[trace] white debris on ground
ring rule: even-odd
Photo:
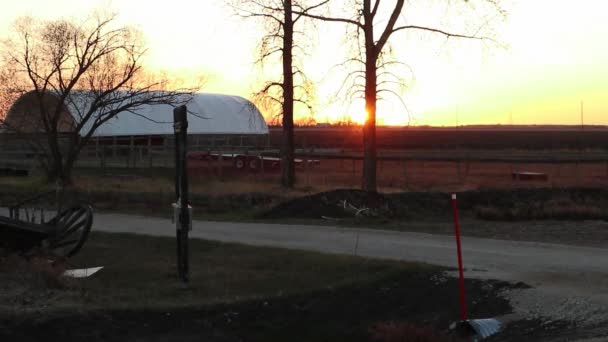
[[[600,302],[598,298],[584,294],[569,292],[571,293],[560,293],[551,289],[541,288],[531,288],[527,289],[520,289],[504,290],[503,295],[509,300],[514,312],[524,318],[531,319],[538,319],[549,325],[553,321],[567,321],[576,323],[585,326],[595,326],[601,323],[608,321],[608,306]]]
[[[75,278],[86,278],[96,273],[104,267],[102,266],[100,267],[95,267],[83,269],[78,269],[66,270],[63,274],[63,276]]]
[[[448,275],[444,272],[438,272],[440,273],[433,274],[430,278],[430,279],[435,285],[439,285],[444,283],[447,282],[448,278]]]

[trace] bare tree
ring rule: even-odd
[[[387,51],[391,37],[397,32],[410,31],[422,31],[435,33],[450,38],[463,38],[485,40],[491,39],[480,35],[479,27],[470,34],[466,33],[456,33],[445,29],[422,25],[402,23],[401,16],[404,11],[405,0],[397,0],[391,3],[387,8],[383,8],[381,0],[353,0],[349,7],[353,9],[353,15],[341,17],[308,11],[295,11],[296,14],[305,16],[322,21],[346,24],[355,29],[355,40],[359,47],[360,54],[349,61],[359,62],[363,70],[356,70],[350,74],[355,80],[362,80],[364,84],[361,91],[364,95],[367,118],[363,126],[364,161],[362,189],[368,191],[377,192],[377,178],[376,161],[377,157],[376,140],[376,106],[379,93],[392,90],[378,88],[383,82],[394,82],[390,80],[383,81],[378,78],[386,75],[379,72],[379,68],[393,62],[382,60]],[[503,9],[499,7],[498,0],[478,0],[477,3],[484,3],[494,7],[500,15],[505,15]],[[327,0],[321,4],[331,4],[336,2]],[[386,13],[384,18],[380,13]]]
[[[233,6],[241,16],[248,18],[256,18],[262,21],[266,29],[266,33],[261,40],[260,54],[258,62],[263,63],[280,53],[282,68],[282,79],[278,81],[268,81],[260,91],[255,94],[256,102],[267,108],[275,109],[282,118],[283,141],[281,146],[281,165],[282,173],[281,182],[282,186],[290,188],[295,185],[294,140],[294,103],[299,103],[312,110],[310,103],[312,92],[312,85],[306,78],[298,63],[294,61],[294,50],[300,49],[301,54],[305,52],[301,45],[303,32],[296,29],[298,22],[304,18],[302,14],[295,15],[294,11],[305,13],[321,5],[306,5],[305,1],[283,0],[247,0],[238,2]]]
[[[49,180],[68,185],[72,180],[72,170],[81,150],[90,140],[96,130],[121,112],[130,112],[136,115],[143,106],[158,104],[176,105],[189,101],[193,89],[168,90],[160,89],[167,83],[162,80],[152,81],[142,68],[142,58],[146,51],[138,32],[128,27],[117,25],[115,15],[95,15],[81,22],[63,20],[41,21],[30,18],[22,18],[16,22],[14,35],[3,42],[2,63],[2,74],[14,80],[13,85],[4,84],[1,92],[11,99],[17,99],[3,121],[9,130],[27,137],[27,142],[38,152],[40,164],[46,172]]]

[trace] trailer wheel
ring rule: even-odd
[[[234,167],[238,170],[242,170],[245,166],[245,162],[244,158],[239,157],[235,159],[234,163]]]
[[[258,158],[254,158],[249,161],[249,168],[252,170],[257,170],[259,166],[259,162]]]

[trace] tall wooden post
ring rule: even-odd
[[[191,228],[191,220],[189,208],[188,176],[187,159],[187,130],[188,126],[186,106],[181,106],[174,109],[174,121],[175,153],[175,179],[176,207],[179,211],[177,217],[176,228],[178,271],[179,278],[185,285],[189,280],[188,239],[188,233]]]

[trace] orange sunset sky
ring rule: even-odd
[[[496,38],[504,47],[470,41],[448,40],[440,36],[411,33],[393,36],[392,40],[396,58],[412,67],[413,75],[405,75],[409,87],[401,92],[411,116],[409,121],[401,102],[389,99],[378,105],[378,124],[450,125],[461,124],[579,124],[581,99],[584,103],[584,124],[608,125],[608,27],[606,19],[608,4],[595,0],[512,0],[503,2],[509,14],[506,20],[498,19],[491,26]],[[258,23],[240,18],[221,0],[212,0],[155,2],[148,0],[87,1],[83,0],[4,0],[0,15],[0,36],[6,37],[16,17],[27,15],[41,18],[84,17],[94,9],[106,7],[118,13],[120,21],[135,26],[143,32],[150,49],[145,63],[149,68],[167,70],[172,75],[205,74],[207,81],[202,91],[235,94],[248,97],[266,80],[276,74],[276,66],[271,63],[263,70],[254,64],[262,28]],[[310,55],[303,58],[303,67],[317,88],[316,121],[321,122],[338,120],[347,115],[358,121],[362,116],[362,103],[333,98],[343,75],[331,68],[349,54],[343,46],[345,28],[338,24],[319,24],[315,30],[308,28],[312,42]],[[418,8],[414,18],[417,24],[437,23],[435,11]]]

